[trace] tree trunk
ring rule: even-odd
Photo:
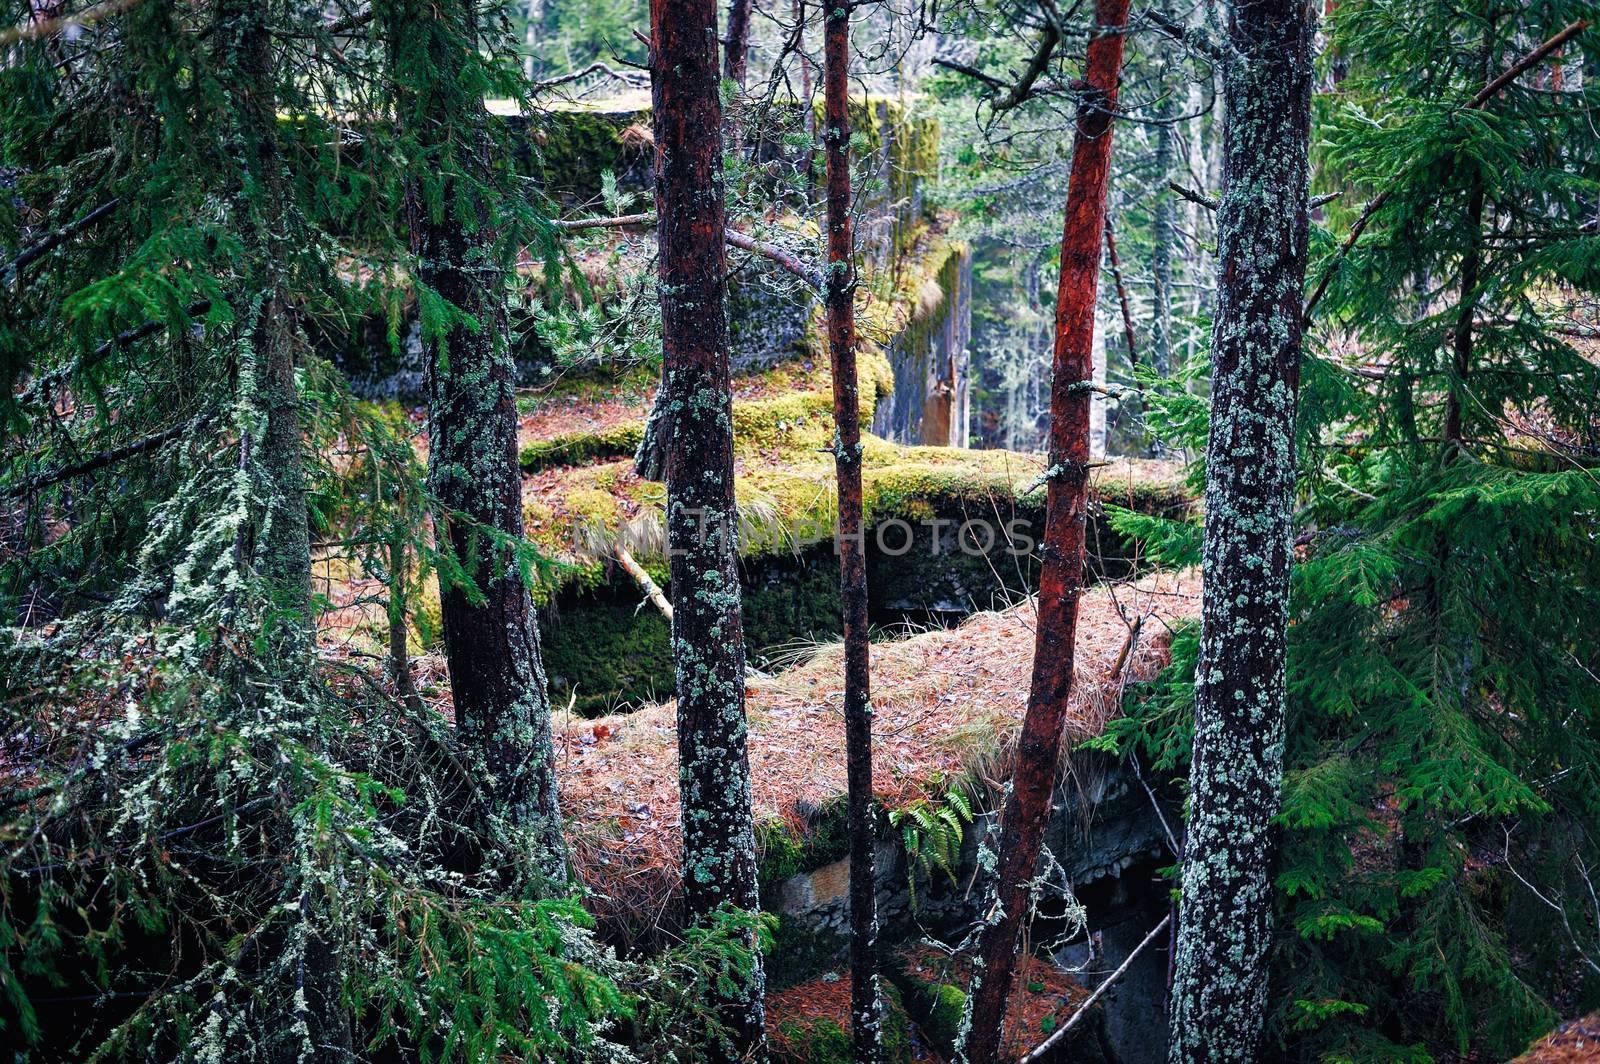
[[[1279,808],[1285,716],[1285,660],[1295,467],[1294,430],[1307,254],[1307,181],[1313,18],[1303,0],[1259,0],[1234,6],[1228,32],[1235,55],[1224,67],[1224,178],[1218,213],[1218,299],[1212,345],[1212,410],[1206,469],[1202,636],[1196,682],[1191,801],[1170,1022],[1170,1059],[1175,1063],[1257,1060],[1264,1023],[1272,913],[1273,817]]]
[[[715,0],[651,0],[652,77],[665,394],[675,398],[666,458],[668,552],[674,608],[672,637],[676,679],[685,902],[690,920],[702,923],[722,906],[753,913],[759,909],[744,700],[744,653],[736,549],[738,515],[734,499],[729,354],[725,304],[726,269],[724,200]],[[759,956],[750,972],[715,1001],[732,1043],[709,1050],[720,1059],[739,1060],[762,1053],[764,981]]]
[[[1083,586],[1085,526],[1089,454],[1092,354],[1115,104],[1130,0],[1097,0],[1085,71],[1086,88],[1080,98],[1064,218],[1053,357],[1046,522],[1035,631],[1036,639],[1029,698],[1015,757],[1011,790],[1000,820],[1000,850],[991,913],[979,936],[980,967],[976,968],[969,998],[970,1028],[962,1059],[978,1064],[999,1060],[1003,1020],[1014,974],[1019,941],[1029,905],[1028,886],[1037,866],[1057,771],[1072,679],[1078,601]]]
[[[481,98],[458,87],[463,66],[476,61],[477,11],[471,0],[451,0],[440,8],[410,0],[392,0],[379,6],[395,59],[400,121],[420,158],[407,183],[406,206],[417,281],[477,323],[452,322],[442,337],[426,339],[429,395],[429,484],[437,500],[436,535],[463,565],[481,597],[473,601],[464,585],[441,580],[441,615],[457,727],[484,771],[494,814],[512,830],[538,873],[556,882],[565,880],[565,852],[554,772],[549,703],[534,610],[513,545],[524,539],[512,357],[502,291],[507,272],[482,200],[482,186],[491,180],[486,128],[488,119]],[[428,182],[442,183],[438,196],[424,195]]]
[[[731,0],[729,5],[727,47],[724,59],[724,76],[733,81],[742,89],[746,86],[748,65],[749,38],[753,0]]]
[[[1163,91],[1154,105],[1152,118],[1156,122],[1154,162],[1156,173],[1154,183],[1156,201],[1153,209],[1151,266],[1153,278],[1153,310],[1150,333],[1153,368],[1157,375],[1168,378],[1173,372],[1172,321],[1172,287],[1173,255],[1176,233],[1172,195],[1168,187],[1174,159],[1173,97],[1170,91]],[[1161,55],[1165,56],[1168,50],[1163,46]],[[1166,89],[1165,78],[1160,88]]]
[[[850,5],[840,1],[827,9],[825,25],[825,100],[828,261],[825,298],[837,436],[835,453],[839,511],[839,544],[845,668],[844,699],[847,762],[852,1058],[855,1064],[876,1064],[883,1059],[881,1002],[878,989],[874,861],[876,846],[873,816],[868,594],[864,553],[862,462],[854,306],[856,284],[851,209],[849,101]]]
[[[309,670],[312,647],[309,530],[299,399],[295,377],[295,338],[290,306],[282,289],[280,263],[288,256],[280,223],[285,210],[283,161],[277,144],[277,79],[266,13],[241,0],[226,0],[218,5],[215,50],[219,65],[229,73],[233,150],[243,169],[230,193],[236,229],[256,262],[246,271],[242,290],[232,295],[240,328],[248,337],[238,371],[241,398],[251,410],[253,424],[243,431],[241,464],[261,505],[252,509],[251,522],[241,533],[242,562],[254,568],[277,616],[271,633],[273,663],[282,676],[303,680]]]

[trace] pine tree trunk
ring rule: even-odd
[[[436,535],[465,567],[480,596],[476,602],[459,582],[441,586],[441,615],[457,728],[484,770],[494,814],[520,838],[534,869],[551,880],[565,880],[565,852],[554,772],[549,703],[533,604],[512,546],[524,538],[512,359],[503,296],[507,265],[501,260],[479,189],[457,190],[455,180],[435,174],[414,173],[407,183],[406,207],[417,281],[472,318],[478,327],[454,323],[442,338],[425,340],[429,391],[429,482],[438,504]],[[485,111],[481,99],[456,88],[464,65],[476,61],[477,7],[469,0],[451,0],[439,9],[404,0],[379,4],[398,66],[395,74],[401,121],[424,156],[446,153],[472,184],[490,180]],[[427,180],[446,181],[436,213],[422,189]]]
[[[1236,55],[1224,66],[1224,179],[1218,217],[1218,299],[1212,345],[1212,408],[1206,470],[1202,636],[1196,682],[1191,800],[1170,1023],[1170,1059],[1175,1063],[1258,1060],[1265,1013],[1272,910],[1273,817],[1279,809],[1285,717],[1285,662],[1295,465],[1294,432],[1307,252],[1307,192],[1312,16],[1303,0],[1260,0],[1234,6],[1228,35]]]
[[[741,89],[745,88],[747,77],[749,41],[753,0],[731,0],[729,5],[727,47],[724,59],[725,65],[724,76],[736,83]]]
[[[1080,99],[1064,217],[1051,384],[1050,468],[1030,692],[1012,774],[1012,787],[1000,820],[1000,852],[991,912],[979,938],[980,961],[969,994],[970,1027],[962,1059],[978,1064],[999,1060],[1003,1019],[1015,971],[1017,949],[1029,906],[1028,886],[1037,866],[1058,768],[1073,671],[1078,601],[1083,585],[1086,506],[1089,459],[1092,358],[1112,136],[1111,132],[1130,0],[1097,0],[1085,71],[1086,89]]]
[[[840,1],[827,9],[825,28],[825,134],[827,189],[828,269],[825,292],[837,438],[835,452],[839,510],[839,543],[845,667],[844,704],[847,761],[852,1057],[855,1064],[876,1064],[883,1059],[881,1002],[878,989],[876,895],[874,870],[876,843],[873,816],[868,594],[864,553],[862,462],[854,306],[856,284],[851,209],[849,102],[850,6]]]
[[[734,501],[729,352],[725,305],[726,270],[724,201],[715,0],[651,0],[652,77],[665,394],[673,396],[672,427],[666,455],[668,553],[674,604],[672,639],[676,676],[685,901],[690,921],[703,922],[720,907],[755,913],[759,908],[744,700],[744,652],[736,550],[738,516]],[[733,1044],[710,1049],[720,1059],[742,1060],[762,1052],[764,979],[758,957],[752,971],[715,1002]]]

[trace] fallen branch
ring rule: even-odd
[[[809,270],[799,258],[774,244],[757,240],[743,233],[730,229],[725,232],[726,242],[730,245],[765,257],[799,278],[815,291],[821,291],[823,286],[821,276]]]
[[[578,231],[596,228],[628,228],[649,226],[655,224],[655,215],[651,213],[636,214],[612,217],[595,217],[571,220],[557,220],[552,223],[555,228],[562,231]]]
[[[630,86],[638,85],[643,79],[639,75],[618,71],[603,62],[597,61],[582,70],[570,73],[538,82],[530,89],[531,95],[539,95],[552,89],[581,79],[593,73],[599,72]]]
[[[1479,109],[1518,76],[1544,59],[1588,26],[1587,21],[1581,19],[1573,22],[1520,59],[1476,94],[1466,106],[1467,110]],[[1392,183],[1371,199],[1323,273],[1315,290],[1307,301],[1303,315],[1303,324],[1309,326],[1314,310],[1324,295],[1332,279],[1376,212],[1387,202],[1395,187]]]
[[[670,625],[673,620],[673,608],[660,588],[649,574],[634,558],[625,546],[619,543],[615,550],[616,557],[623,568],[639,585],[649,599],[662,613]]]
[[[1172,919],[1169,912],[1129,954],[1115,971],[1105,979],[1064,1024],[1059,1027],[1044,1041],[1019,1059],[1018,1064],[1034,1064],[1043,1059],[1049,1049],[1062,1039],[1080,1020],[1096,1002],[1127,970],[1135,959],[1167,926]]]

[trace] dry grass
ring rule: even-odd
[[[974,775],[992,782],[1024,714],[1033,650],[1032,603],[999,612],[977,614],[955,629],[932,631],[873,648],[875,788],[880,799],[893,807]],[[577,876],[593,891],[596,914],[635,925],[663,909],[678,886],[680,846],[675,711],[670,701],[623,716],[556,723],[558,772]],[[749,749],[756,820],[803,829],[808,814],[845,794],[841,648],[825,646],[809,661],[775,677],[749,681]],[[1138,582],[1094,588],[1082,600],[1076,644],[1077,672],[1068,731],[1080,739],[1097,733],[1117,707],[1123,682],[1151,678],[1167,660],[1167,626],[1199,611],[1198,577],[1165,575]],[[1122,676],[1114,669],[1128,638],[1128,622],[1148,615]]]

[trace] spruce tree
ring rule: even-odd
[[[509,173],[493,165],[485,94],[507,84],[479,59],[479,5],[468,0],[446,6],[387,0],[375,8],[390,54],[400,151],[407,162],[404,208],[429,376],[429,478],[441,551],[451,554],[456,565],[441,582],[441,613],[456,721],[494,793],[494,814],[525,835],[539,868],[554,881],[563,878],[565,863],[550,730],[550,706],[530,591],[517,451],[516,370],[510,347],[506,294],[522,231]]]

